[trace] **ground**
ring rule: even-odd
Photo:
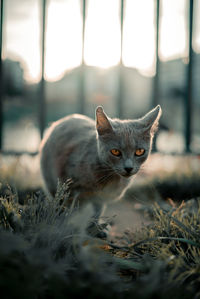
[[[19,157],[0,156],[1,183],[0,224],[0,269],[0,286],[1,298],[72,298],[75,294],[92,298],[131,298],[134,293],[134,298],[200,298],[200,270],[199,266],[200,256],[200,216],[200,157],[195,155],[175,156],[163,155],[158,153],[153,155],[134,180],[123,201],[118,202],[108,205],[104,217],[105,224],[100,228],[92,217],[93,213],[89,205],[81,212],[75,208],[67,209],[59,204],[59,197],[53,202],[45,197],[42,192],[42,183],[39,169],[38,156],[32,157],[26,155]],[[97,238],[88,228],[92,222],[96,225],[96,231],[100,232],[106,228],[110,228],[109,236],[105,239]],[[64,189],[57,194],[66,194]]]

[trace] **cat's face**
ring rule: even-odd
[[[132,134],[129,132],[123,133],[117,131],[109,136],[99,137],[98,142],[98,147],[99,151],[100,159],[104,162],[118,174],[125,177],[129,177],[137,173],[141,166],[147,158],[150,151],[151,143],[151,138],[144,139],[143,137],[133,130]]]
[[[132,121],[132,120],[123,121],[115,119],[109,119],[106,115],[101,107],[98,107],[96,111],[97,129],[98,152],[100,160],[107,165],[108,169],[109,169],[121,176],[129,178],[130,177],[138,172],[141,166],[147,158],[151,150],[152,140],[154,132],[161,114],[161,110],[160,106],[158,106],[142,118],[137,120]]]

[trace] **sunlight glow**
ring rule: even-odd
[[[119,62],[120,56],[120,34],[119,11],[119,1],[113,0],[100,0],[90,0],[88,3],[88,9],[86,25],[85,42],[85,51],[84,56],[86,64],[106,68],[115,65]]]
[[[81,62],[82,32],[82,26],[81,13],[79,5],[79,0],[72,0],[64,1],[66,0],[53,1],[49,1],[48,12],[46,38],[46,44],[45,79],[50,80],[57,80],[61,78],[67,69],[71,69],[78,66]]]
[[[161,16],[160,39],[160,55],[162,60],[166,60],[181,57],[186,57],[187,53],[187,41],[186,43],[188,31],[186,21],[186,0],[163,0],[161,8]]]
[[[144,72],[147,74],[153,74],[154,64],[155,42],[154,7],[154,0],[127,0],[126,3],[125,15],[124,28],[124,36],[123,57],[123,61],[126,66],[133,67],[138,69],[142,72]]]
[[[38,6],[39,2],[34,0],[24,1],[22,6],[21,4],[21,0],[5,0],[4,15],[4,29],[3,36],[4,40],[3,45],[3,58],[9,58],[15,60],[17,60],[21,62],[25,72],[25,80],[34,82],[39,80],[40,72],[40,50],[39,45],[40,41],[39,28],[39,13]]]
[[[82,58],[82,18],[81,5],[82,1],[78,0],[48,0],[47,11],[46,34],[45,75],[45,80],[57,80],[61,78],[67,70],[71,69],[80,65]],[[5,3],[3,58],[7,58],[20,60],[25,71],[25,79],[30,82],[35,82],[40,80],[41,72],[41,66],[40,45],[41,39],[40,30],[41,23],[40,6],[41,0],[7,0]],[[107,68],[118,64],[120,59],[120,0],[87,0],[84,58],[85,63],[89,65]],[[126,0],[124,11],[123,54],[122,60],[125,66],[135,68],[146,75],[153,75],[155,62],[155,0]],[[187,46],[188,25],[186,19],[188,13],[186,0],[161,0],[160,41],[160,48],[159,55],[162,60],[167,60],[187,56],[188,51]],[[195,1],[195,15],[194,38],[193,45],[195,51],[200,52],[200,20],[199,16],[200,2]]]
[[[200,18],[199,14],[200,10],[200,1],[195,1],[194,4],[194,13],[195,23],[194,30],[193,47],[195,52],[199,53],[200,51]]]

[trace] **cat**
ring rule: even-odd
[[[101,106],[96,107],[96,126],[94,120],[83,115],[74,114],[61,119],[52,124],[41,143],[40,150],[40,158],[41,170],[47,192],[53,197],[56,193],[58,181],[65,182],[70,178],[72,182],[70,189],[71,198],[77,197],[80,205],[90,202],[93,203],[96,213],[100,213],[102,204],[114,199],[121,198],[128,187],[133,177],[139,170],[141,166],[147,159],[151,151],[153,136],[157,129],[159,119],[161,115],[161,107],[158,105],[152,110],[140,119],[132,120],[128,120],[112,119],[108,117]]]

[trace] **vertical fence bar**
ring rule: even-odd
[[[152,86],[152,93],[151,108],[154,107],[159,104],[160,90],[160,66],[159,51],[159,47],[160,27],[160,0],[155,0],[155,21],[156,25],[155,32],[156,37],[155,44],[155,75],[153,79]],[[156,146],[157,136],[156,134],[155,137],[153,141],[152,150],[152,151],[156,151],[157,150]]]
[[[3,79],[2,62],[2,52],[3,34],[3,7],[4,1],[2,0],[0,2],[1,7],[0,8],[1,12],[0,10],[0,150],[2,150],[3,125]]]
[[[86,99],[85,90],[85,64],[84,59],[85,41],[85,30],[86,12],[86,0],[82,0],[82,55],[80,71],[79,91],[79,109],[80,113],[84,114],[85,110]]]
[[[41,80],[39,86],[39,98],[40,102],[39,111],[39,118],[40,132],[40,136],[42,139],[44,133],[46,118],[46,110],[45,91],[45,81],[44,77],[45,65],[45,47],[46,19],[46,0],[42,0],[42,10],[41,8],[42,14],[41,12],[42,20],[42,24],[41,33],[42,31],[41,38],[42,36],[41,45]]]
[[[188,55],[189,61],[187,68],[186,81],[185,106],[185,149],[186,153],[191,151],[190,147],[191,141],[191,115],[192,111],[193,95],[193,75],[193,61],[194,55],[192,47],[193,26],[193,14],[194,8],[193,10],[194,4],[193,6],[194,2],[193,0],[188,0],[189,4],[189,33],[188,37],[189,43],[189,51]]]
[[[120,29],[121,33],[120,50],[120,54],[119,71],[119,81],[118,90],[117,107],[117,113],[118,117],[123,117],[123,106],[122,101],[124,92],[123,87],[124,89],[123,82],[123,59],[122,61],[123,55],[123,35],[124,17],[124,4],[125,0],[121,0],[120,15]]]
[[[159,102],[160,91],[159,80],[160,72],[160,68],[159,49],[159,45],[160,19],[160,0],[155,0],[156,6],[156,34],[155,53],[155,75],[153,79],[152,99],[152,106],[156,106]]]

